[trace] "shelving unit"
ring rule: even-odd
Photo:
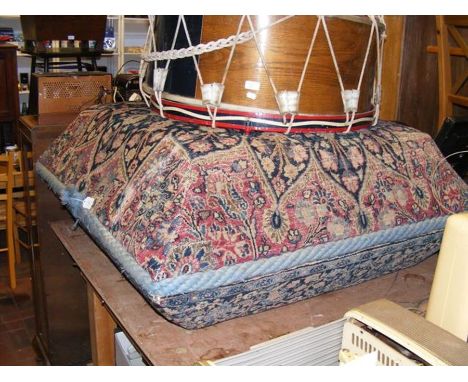
[[[125,71],[134,70],[138,70],[139,66],[139,59],[142,52],[149,23],[147,17],[142,17],[120,16],[120,43],[119,68],[130,60],[135,60],[138,62],[132,62],[124,66]]]
[[[139,57],[144,44],[149,23],[147,17],[140,17],[117,15],[109,15],[108,20],[114,20],[114,34],[116,41],[116,46],[114,51],[104,53],[98,61],[98,66],[102,66],[106,67],[108,72],[115,76],[119,70],[123,73],[139,69]],[[12,27],[15,35],[21,39],[22,33],[20,15],[0,15],[0,27]],[[30,55],[22,53],[18,50],[17,52],[18,72],[18,81],[19,83],[20,73],[27,73],[30,79],[30,73],[31,59]],[[28,103],[29,91],[23,90],[19,90],[19,103],[21,111],[23,103]],[[130,62],[124,66],[129,60],[134,60],[138,62]],[[19,50],[22,46],[20,41]]]
[[[108,65],[110,69],[108,71],[115,75],[123,66],[126,62],[133,59],[138,61],[144,44],[149,23],[147,17],[142,17],[124,16],[121,15],[117,16],[108,16],[108,20],[114,20],[114,33],[116,40],[116,47],[114,51],[104,54],[99,61],[99,65]],[[133,62],[128,64],[123,68],[123,72],[127,72],[130,70],[138,70],[139,64]],[[136,51],[129,51],[129,49],[134,50]]]

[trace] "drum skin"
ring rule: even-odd
[[[264,53],[267,67],[278,91],[285,90],[297,90],[312,36],[318,19],[314,16],[296,16],[260,32],[256,37]],[[236,106],[277,111],[277,105],[272,88],[260,58],[254,39],[237,46],[226,80],[222,103]],[[326,115],[343,115],[343,105],[340,86],[324,31],[322,25],[319,30],[307,69],[300,97],[299,114]],[[370,23],[366,23],[367,17],[357,18],[352,20],[336,17],[326,17],[327,25],[345,89],[356,89],[367,49],[371,27]],[[202,16],[201,37],[196,36],[192,39],[205,43],[236,34],[241,16]],[[221,82],[231,48],[227,48],[204,54],[199,57],[199,65],[204,83]],[[358,113],[366,112],[373,109],[371,102],[376,64],[376,44],[373,40],[362,82]],[[172,69],[169,75],[185,82],[196,82],[194,98],[201,99],[200,84],[194,75],[189,77]],[[261,28],[281,18],[282,16],[262,16],[251,17],[255,28]],[[246,18],[241,31],[249,31],[249,26]],[[172,39],[168,32],[164,38]]]

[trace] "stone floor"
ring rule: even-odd
[[[32,340],[34,336],[35,328],[34,311],[32,297],[32,287],[30,273],[30,262],[26,257],[21,263],[17,265],[17,288],[13,291],[9,288],[8,267],[7,258],[5,254],[0,254],[0,366],[11,365],[21,366],[41,364],[32,346]]]

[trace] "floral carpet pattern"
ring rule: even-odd
[[[98,220],[150,276],[154,282],[276,258],[299,250],[341,241],[442,217],[468,209],[468,187],[444,160],[431,137],[417,130],[397,123],[380,121],[377,126],[355,132],[301,134],[257,133],[246,134],[232,130],[216,129],[163,119],[145,107],[115,104],[93,107],[83,112],[49,148],[39,162],[63,184],[95,200],[91,210]],[[424,246],[425,257],[437,251],[438,239],[414,244]]]

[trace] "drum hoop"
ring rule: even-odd
[[[302,115],[298,114],[296,120],[290,125],[285,125],[282,120],[282,116],[277,112],[272,114],[262,113],[257,109],[251,112],[224,109],[220,108],[216,117],[216,126],[249,132],[254,131],[285,132],[285,131],[298,133],[309,132],[336,132],[353,131],[367,127],[371,125],[375,117],[375,109],[373,110],[356,114],[353,126],[350,128],[345,115]],[[212,125],[212,119],[203,104],[196,105],[188,103],[182,103],[172,100],[162,99],[161,104],[153,99],[152,104],[161,116],[177,120],[205,125]],[[195,100],[190,98],[189,102]]]
[[[372,26],[372,22],[370,18],[367,16],[344,15],[328,15],[325,17],[331,18],[335,18],[364,24]],[[376,19],[377,24],[381,32],[386,30],[386,26],[380,19]]]
[[[269,132],[284,133],[287,131],[293,133],[333,133],[351,131],[356,131],[370,127],[372,124],[374,111],[360,114],[350,130],[347,126],[344,115],[340,116],[322,116],[330,118],[328,121],[320,118],[310,119],[299,116],[293,126],[285,126],[278,117],[278,115],[274,115],[269,119],[260,118],[257,116],[241,115],[238,111],[236,114],[218,115],[217,119],[216,127],[242,131],[249,133],[254,131],[259,132]],[[168,101],[164,100],[164,114],[171,119],[191,123],[213,127],[209,116],[204,114],[204,107],[196,106],[191,106],[184,104],[180,105],[173,101]],[[154,111],[160,111],[159,105],[153,101]],[[224,114],[224,110],[220,110],[220,114]]]
[[[242,105],[231,104],[227,103],[220,103],[219,108],[228,111],[250,114],[250,113],[255,114],[255,113],[272,116],[281,116],[277,109],[272,109],[251,107]],[[189,106],[196,107],[205,108],[205,107],[200,99],[178,95],[166,92],[162,92],[162,98],[171,101],[181,104],[185,104]],[[322,118],[327,119],[327,117],[332,118],[341,117],[345,114],[323,114],[305,113],[301,113],[299,118],[305,117],[306,118],[310,118],[314,120],[320,120],[317,118]],[[365,111],[359,113],[360,115],[370,113],[375,111],[373,109]]]

